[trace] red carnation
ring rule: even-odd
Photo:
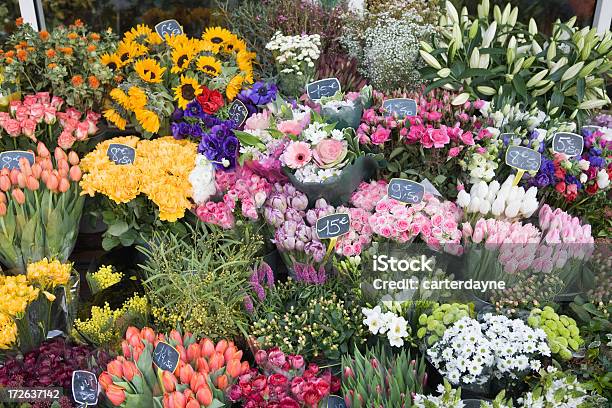
[[[593,182],[595,183],[589,184],[586,188],[586,192],[590,195],[597,193],[598,189],[598,187],[597,182]]]
[[[215,114],[224,104],[223,96],[219,91],[215,90],[211,90],[204,86],[201,86],[202,92],[198,97],[197,95],[197,100],[205,113],[210,114]]]

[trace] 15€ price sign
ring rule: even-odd
[[[318,219],[316,223],[316,232],[319,239],[334,239],[346,234],[350,231],[350,215],[347,213],[339,213],[325,216]]]

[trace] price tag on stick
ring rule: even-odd
[[[318,100],[324,97],[328,97],[332,96],[337,92],[341,90],[340,81],[336,78],[326,78],[310,83],[306,85],[306,90],[308,95],[310,99],[314,100]]]
[[[35,157],[34,153],[26,151],[16,150],[11,151],[0,152],[0,169],[6,168],[9,170],[15,169],[19,169],[19,163],[20,159],[24,157],[29,161],[30,165],[33,165],[35,161]]]
[[[539,170],[541,163],[541,154],[533,149],[521,146],[509,146],[506,151],[505,160],[506,164],[518,170],[513,182],[513,186],[516,186],[526,171],[532,172],[536,172]]]
[[[75,402],[89,406],[95,406],[98,401],[98,382],[95,374],[88,371],[81,370],[77,370],[72,373],[72,392]]]
[[[417,104],[416,100],[408,98],[398,98],[394,99],[390,99],[383,101],[382,108],[390,115],[397,115],[398,118],[404,118],[408,116],[415,116],[417,112]]]
[[[160,37],[165,41],[167,36],[173,36],[183,34],[183,30],[179,23],[173,19],[169,19],[171,20],[166,20],[159,23],[155,26],[155,30]]]
[[[117,143],[113,143],[109,145],[107,151],[107,155],[111,161],[118,165],[126,165],[134,163],[135,159],[136,150],[132,147],[127,145]]]
[[[388,197],[408,204],[417,204],[421,202],[425,193],[425,187],[420,183],[405,179],[399,178],[393,178],[388,185],[387,192]]]
[[[327,408],[345,408],[347,407],[345,402],[343,398],[339,396],[333,395],[329,395],[331,396],[327,397],[327,402],[325,406]]]
[[[241,101],[236,99],[232,103],[229,108],[229,118],[235,123],[237,127],[240,127],[246,120],[248,116],[248,110],[245,104]]]
[[[317,237],[321,240],[326,239],[330,239],[325,257],[322,264],[326,263],[334,248],[338,238],[339,237],[346,234],[350,231],[350,215],[347,213],[338,213],[325,216],[318,219],[315,226]]]
[[[160,341],[155,348],[153,354],[153,362],[159,369],[171,372],[175,371],[178,365],[180,356],[179,352],[173,347],[170,344]]]
[[[564,132],[559,132],[554,135],[553,139],[552,148],[555,153],[560,153],[564,154],[569,157],[579,156],[582,154],[584,146],[584,138],[580,135],[574,133]]]

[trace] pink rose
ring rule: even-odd
[[[23,99],[23,105],[28,106],[28,107],[34,104],[38,103],[38,97],[35,95],[25,95]]]
[[[442,114],[439,112],[429,112],[427,115],[427,119],[430,121],[438,121],[442,118]]]
[[[72,134],[72,132],[64,130],[60,135],[58,138],[58,144],[61,148],[66,150],[67,149],[71,148],[74,143],[76,139]]]
[[[88,135],[89,125],[87,121],[85,121],[78,124],[75,130],[75,135],[77,140],[82,140],[86,139]]]
[[[298,135],[302,132],[303,128],[302,124],[299,121],[295,120],[287,120],[280,122],[277,126],[278,130],[283,133],[286,134]]]
[[[9,102],[9,111],[11,115],[14,115],[16,111],[19,106],[22,106],[22,104],[20,101],[14,100]]]
[[[462,142],[467,145],[471,145],[470,146],[475,144],[473,136],[474,135],[470,132],[464,132],[460,137]]]
[[[2,126],[5,121],[9,119],[10,119],[10,115],[6,112],[0,112],[0,126]]]
[[[94,134],[98,131],[97,122],[89,119],[88,118],[85,122],[87,123],[88,129],[87,131],[88,135],[92,135]]]
[[[454,147],[449,150],[448,157],[451,158],[458,156],[462,149],[461,147]]]
[[[32,119],[28,118],[21,122],[22,132],[25,135],[33,139],[37,125],[36,121]]]
[[[86,118],[86,119],[91,121],[96,122],[101,118],[101,115],[99,113],[92,111],[87,111]]]
[[[35,95],[38,100],[41,104],[49,104],[50,102],[50,93],[48,92],[37,92]]]
[[[15,117],[18,121],[22,121],[28,118],[29,118],[29,110],[28,106],[24,105],[18,105],[15,111]]]
[[[53,106],[49,106],[44,108],[44,120],[46,124],[52,124],[56,122],[57,118],[56,114],[56,110]]]
[[[373,144],[381,145],[383,144],[389,139],[391,131],[388,129],[386,129],[379,125],[376,130],[371,136],[371,140]]]
[[[246,129],[255,130],[259,129],[260,130],[264,130],[270,128],[269,112],[265,109],[264,112],[255,114],[250,117],[246,120],[245,127]]]
[[[66,109],[66,114],[71,118],[78,121],[81,117],[81,112],[74,108],[70,107]]]
[[[41,103],[37,103],[30,106],[30,111],[29,113],[33,120],[34,119],[39,124],[42,120],[44,115],[44,105],[40,104]]]
[[[64,101],[61,97],[55,96],[53,96],[50,103],[51,105],[52,106],[58,110],[61,109],[62,104],[63,106]]]
[[[431,139],[435,148],[441,148],[443,147],[448,143],[450,142],[450,138],[447,133],[444,129],[433,129],[431,132]]]
[[[313,151],[313,157],[316,163],[322,168],[330,168],[339,164],[346,156],[348,152],[346,144],[342,141],[334,139],[325,139],[318,143]]]
[[[273,350],[269,352],[268,356],[268,360],[270,364],[277,367],[281,367],[285,364],[286,360],[286,356],[285,355],[282,351],[278,350]]]
[[[4,129],[10,136],[15,137],[19,136],[21,133],[21,126],[19,121],[15,119],[8,119],[4,122],[3,127]]]

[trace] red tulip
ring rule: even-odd
[[[37,152],[38,156],[45,158],[49,157],[50,155],[50,153],[46,146],[41,142],[39,142],[37,146]]]
[[[148,341],[149,343],[153,344],[155,340],[155,333],[151,328],[147,327],[146,327],[141,330],[141,337]]]
[[[119,406],[125,401],[126,397],[125,392],[123,388],[119,386],[114,384],[110,384],[105,391],[107,397],[114,406]]]
[[[225,340],[220,340],[215,347],[215,351],[223,354],[228,347],[228,342]]]
[[[186,406],[186,408],[200,408],[200,404],[197,400],[192,397],[189,399],[188,400]]]
[[[175,391],[169,395],[169,407],[172,408],[185,408],[186,404],[186,400],[183,394],[177,391]]]
[[[171,373],[170,372],[165,370],[162,374],[162,381],[164,388],[165,392],[169,393],[174,391],[176,389],[177,381],[176,377]]]
[[[17,188],[16,188],[11,191],[12,198],[13,197],[18,204],[20,204],[20,205],[25,203],[25,195],[24,193],[21,189]]]
[[[195,392],[197,392],[202,386],[206,386],[207,384],[206,378],[204,374],[200,373],[194,373],[194,374],[191,379],[190,384],[190,388]]]
[[[174,340],[176,343],[181,345],[183,344],[183,340],[179,332],[175,330],[172,330],[169,335],[170,339]]]
[[[185,364],[182,368],[181,366],[179,377],[180,375],[180,382],[183,384],[189,384],[191,380],[194,373],[193,367],[189,364]]]
[[[193,343],[188,346],[187,351],[187,358],[190,363],[192,363],[196,361],[200,356],[200,348],[198,344],[197,343]]]
[[[197,359],[196,363],[197,371],[201,373],[208,373],[210,370],[210,368],[207,361],[204,357],[201,357]]]
[[[106,390],[109,385],[113,383],[113,381],[111,376],[107,371],[103,371],[105,372],[102,372],[98,380],[98,381],[104,390]]]
[[[131,356],[131,351],[128,342],[125,340],[124,339],[121,343],[122,353],[126,358],[130,358]]]
[[[128,381],[132,381],[133,377],[140,374],[139,370],[133,361],[126,361],[124,362],[123,363],[123,372],[124,376]]]
[[[80,161],[80,160],[77,153],[73,151],[70,151],[68,155],[68,161],[69,161],[71,165],[77,165]]]
[[[123,367],[122,363],[118,360],[114,360],[107,364],[107,371],[112,375],[119,377],[123,377]]]
[[[213,355],[215,351],[215,347],[213,342],[209,339],[207,338],[200,342],[201,346],[201,355],[207,358],[209,358]]]
[[[196,396],[197,400],[202,404],[206,406],[209,406],[212,402],[212,393],[210,389],[206,386],[201,388],[197,391]]]
[[[209,365],[211,372],[214,372],[223,367],[224,363],[224,358],[222,354],[218,352],[215,352],[211,358],[209,360]]]

